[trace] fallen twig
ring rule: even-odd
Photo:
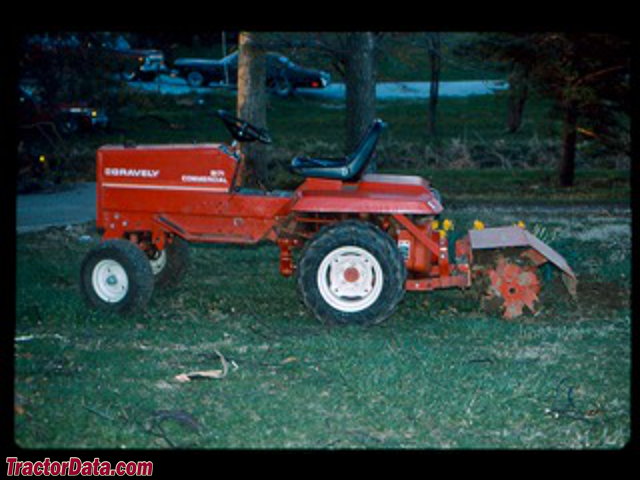
[[[226,377],[228,370],[228,364],[225,358],[219,351],[214,349],[214,351],[220,359],[222,364],[222,370],[216,369],[217,370],[212,370],[194,371],[177,375],[174,377],[176,381],[183,382],[188,382],[194,379],[210,378],[219,379]]]
[[[89,406],[83,404],[82,407],[94,414],[108,420],[112,421],[116,420],[114,418],[100,411]]]

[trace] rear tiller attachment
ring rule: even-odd
[[[464,236],[455,242],[455,261],[451,261],[446,230],[437,230],[428,224],[420,225],[413,224],[405,215],[394,215],[394,219],[401,225],[397,235],[398,247],[403,254],[409,273],[405,288],[409,291],[426,291],[449,287],[468,288],[481,292],[483,306],[500,310],[505,318],[514,318],[524,313],[524,307],[535,314],[541,286],[537,268],[548,262],[556,266],[562,273],[563,281],[570,294],[575,297],[577,284],[576,276],[562,256],[535,236],[520,226],[486,228],[482,225],[480,229],[471,230]]]
[[[532,312],[536,312],[536,305],[541,286],[537,268],[548,262],[556,266],[562,273],[563,282],[571,296],[575,297],[577,293],[577,280],[575,274],[562,256],[535,236],[523,228],[512,226],[469,231],[468,247],[473,253],[472,277],[477,281],[488,280],[488,286],[484,300],[488,303],[493,303],[500,307],[505,318],[512,318],[521,315],[525,306]]]

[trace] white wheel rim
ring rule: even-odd
[[[165,267],[167,262],[167,258],[166,251],[162,250],[156,258],[149,260],[152,271],[154,275],[158,275]]]
[[[108,303],[116,303],[122,300],[126,295],[128,291],[128,277],[125,270],[120,263],[110,259],[105,259],[96,264],[92,273],[92,284],[94,291],[99,298]]]
[[[383,285],[383,273],[379,262],[372,254],[362,248],[355,246],[343,246],[332,251],[322,260],[317,273],[317,283],[321,296],[329,305],[338,310],[351,313],[364,310],[372,305],[377,300],[381,293]]]

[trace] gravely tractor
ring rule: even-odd
[[[264,191],[242,187],[243,160],[238,142],[272,142],[268,133],[222,110],[217,113],[235,140],[230,144],[104,146],[97,151],[97,225],[103,241],[89,252],[81,264],[81,290],[91,307],[124,313],[145,307],[156,285],[172,285],[179,281],[187,267],[189,243],[219,243],[249,245],[264,241],[276,243],[280,253],[279,272],[286,277],[294,275],[302,301],[319,320],[330,323],[379,323],[390,316],[406,291],[426,291],[445,288],[470,288],[472,283],[486,286],[484,297],[498,303],[504,317],[511,318],[522,314],[525,307],[534,312],[541,286],[537,268],[548,261],[560,270],[568,290],[574,294],[577,282],[574,273],[560,255],[523,228],[512,226],[471,230],[449,249],[449,241],[433,224],[443,210],[438,192],[421,177],[366,173],[384,125],[380,119],[373,122],[354,152],[342,159],[295,157],[290,169],[305,179],[295,191]],[[473,261],[490,252],[488,264]]]

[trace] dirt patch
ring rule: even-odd
[[[597,310],[612,310],[630,307],[631,292],[629,286],[620,283],[603,281],[590,276],[582,276],[578,279],[577,290],[577,299],[575,300],[570,297],[565,286],[562,281],[560,274],[555,274],[552,279],[543,282],[543,286],[540,295],[540,305],[546,306],[559,305],[573,305],[582,311]]]
[[[618,283],[594,280],[582,279],[578,284],[577,293],[578,291],[578,303],[581,307],[590,308],[612,309],[629,308],[631,299],[631,292],[629,286]]]

